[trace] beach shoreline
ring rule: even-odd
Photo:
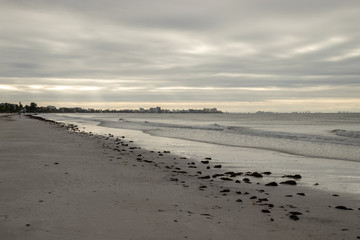
[[[303,118],[294,116],[288,117],[278,116],[275,120],[267,115],[231,114],[226,116],[212,115],[185,115],[170,116],[158,114],[118,114],[106,113],[102,114],[39,114],[45,118],[60,122],[77,125],[83,131],[104,135],[113,134],[116,138],[126,134],[128,140],[132,140],[139,146],[146,149],[160,151],[167,149],[173,154],[198,160],[211,156],[213,164],[221,164],[223,168],[229,171],[271,171],[274,181],[280,181],[282,175],[293,174],[299,174],[304,176],[298,183],[302,186],[311,187],[342,195],[349,194],[360,200],[360,180],[358,176],[360,166],[358,161],[340,160],[330,153],[336,152],[337,156],[352,156],[354,160],[358,159],[360,149],[352,145],[359,145],[357,136],[342,138],[331,133],[332,129],[348,129],[347,133],[355,133],[359,130],[357,118],[344,119],[344,116],[333,115],[319,119],[313,115],[307,117],[305,122]],[[241,128],[256,134],[261,133],[268,137],[252,137],[242,132]],[[279,148],[289,148],[291,153],[285,153]],[[320,157],[314,157],[310,153],[315,151]],[[301,155],[297,154],[297,150],[303,151]],[[333,140],[333,144],[329,142],[329,137]]]
[[[180,156],[173,155],[165,149],[159,153],[145,150],[124,138],[97,135],[81,132],[76,126],[62,124],[47,120],[9,116],[0,118],[0,128],[2,133],[0,139],[0,189],[3,194],[0,200],[0,239],[214,239],[232,238],[249,239],[360,239],[360,228],[358,224],[360,217],[359,202],[347,196],[334,196],[329,193],[303,187],[277,183],[279,186],[265,186],[267,173],[225,173],[219,166],[215,167],[211,159],[184,159]],[[296,176],[288,176],[284,181],[296,181]]]

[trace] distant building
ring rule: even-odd
[[[49,106],[51,105],[47,106],[47,110],[48,109],[51,111],[55,111],[57,108],[54,106]]]
[[[154,108],[150,108],[149,111],[151,113],[161,113],[161,107],[158,107]]]

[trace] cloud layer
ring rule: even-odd
[[[218,103],[226,108],[228,102],[231,110],[247,111],[249,103],[257,103],[256,107],[278,111],[289,111],[289,107],[272,105],[274,101],[298,102],[297,107],[320,111],[325,105],[315,106],[317,101],[337,103],[330,111],[343,110],[360,111],[360,31],[360,1],[289,1],[285,0],[239,1],[232,0],[218,1],[187,0],[183,1],[154,0],[144,1],[93,1],[30,1],[2,1],[0,12],[0,101],[30,101],[60,103],[73,102],[79,105],[120,102],[189,103]],[[312,100],[313,106],[299,104]]]

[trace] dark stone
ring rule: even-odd
[[[223,174],[215,174],[211,177],[214,178],[216,178],[222,176],[226,176]]]
[[[211,218],[211,214],[205,213],[201,213],[200,215],[206,216],[210,216]]]
[[[240,191],[236,191],[237,194],[242,194],[242,192]]]
[[[201,161],[201,163],[205,164],[209,164],[209,161]]]
[[[250,176],[258,178],[262,178],[263,176],[263,175],[257,172],[254,172],[249,175]]]
[[[230,174],[230,177],[234,178],[235,177],[240,176],[244,173],[239,172],[238,173],[234,173]]]
[[[207,160],[212,160],[212,158],[208,157],[204,158]]]
[[[237,199],[236,202],[242,202],[242,200],[241,199]]]
[[[267,175],[271,175],[272,173],[268,171],[264,172],[261,174]]]
[[[188,172],[184,171],[181,171],[175,170],[177,171],[171,171],[175,173],[185,174]]]
[[[215,165],[214,168],[222,168],[222,165]]]
[[[224,177],[223,177],[219,179],[222,179],[220,180],[229,181],[233,181],[233,179]]]
[[[297,195],[301,196],[305,196],[305,193],[297,193]]]
[[[291,215],[289,216],[290,218],[291,219],[295,221],[299,220],[299,217],[295,215]]]
[[[208,165],[206,169],[210,169],[210,165],[209,167]]]
[[[246,183],[251,183],[250,179],[249,178],[245,178],[242,180]]]
[[[285,195],[285,197],[293,197],[293,195]]]
[[[201,179],[210,179],[212,177],[208,176],[202,176],[197,178]]]
[[[253,196],[248,199],[257,199],[257,197],[255,196]]]
[[[234,177],[239,176],[243,174],[242,172],[236,172],[238,173],[234,172],[230,171],[231,172],[225,172],[226,175],[230,175],[230,177]]]
[[[298,174],[294,174],[296,175],[284,175],[283,178],[287,178],[300,179],[302,178],[302,176]]]
[[[205,185],[201,186],[198,188],[201,189],[207,188],[207,186],[203,186]]]
[[[270,213],[270,211],[266,209],[261,210],[262,213]]]
[[[280,184],[291,185],[297,185],[296,181],[292,180],[287,180],[289,181],[280,182]]]
[[[266,198],[259,198],[258,200],[259,202],[268,201],[268,199]]]
[[[342,210],[353,210],[353,209],[345,207],[346,206],[337,206],[334,208]]]
[[[240,180],[236,180],[235,183],[241,183],[241,181]]]
[[[230,192],[230,190],[228,189],[224,189],[219,192],[223,193]]]
[[[300,212],[288,212],[292,215],[294,215],[299,216],[297,215],[302,215],[302,213]]]
[[[277,186],[279,185],[275,182],[272,182],[265,184],[265,186]]]

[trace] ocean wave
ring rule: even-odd
[[[351,131],[339,129],[336,129],[329,132],[336,134],[338,136],[354,138],[360,139],[360,131]]]
[[[152,136],[171,138],[217,145],[229,147],[235,147],[266,150],[271,151],[307,157],[321,158],[337,160],[360,162],[359,155],[357,154],[351,154],[354,147],[344,144],[337,144],[333,142],[329,143],[304,141],[304,142],[300,144],[295,141],[288,141],[290,140],[285,138],[279,139],[272,139],[268,137],[260,138],[255,136],[235,134],[232,136],[223,132],[213,132],[197,130],[182,129],[174,129],[170,130],[160,129],[151,129],[149,130],[144,130],[143,132]],[[360,148],[355,147],[356,149]]]
[[[265,138],[272,139],[281,139],[297,141],[312,142],[328,144],[328,143],[333,144],[343,145],[360,146],[360,131],[349,131],[338,129],[330,131],[340,137],[321,135],[316,135],[300,133],[273,131],[269,131],[240,126],[224,126],[216,123],[208,124],[209,123],[190,124],[168,123],[143,120],[137,121],[120,118],[118,122],[104,121],[100,122],[100,126],[104,126],[138,130],[165,129],[181,129],[198,130],[223,132],[223,134],[232,134]]]
[[[343,131],[339,132],[338,136],[342,136],[356,138],[358,139],[353,139],[349,138],[347,139],[321,135],[317,135],[305,134],[286,132],[272,131],[268,131],[260,130],[244,127],[228,127],[228,132],[234,134],[238,134],[250,136],[262,137],[269,138],[286,139],[290,140],[310,142],[325,143],[344,145],[360,146],[360,141],[358,140],[360,137],[360,132],[350,131],[343,132]]]
[[[198,125],[177,124],[173,123],[153,122],[145,120],[146,121],[140,121],[128,120],[121,118],[120,118],[117,123],[118,123],[118,127],[128,127],[132,126],[137,131],[136,126],[138,126],[139,130],[144,128],[142,127],[161,128],[169,128],[188,129],[209,130],[217,131],[221,131],[226,129],[226,127],[218,124]],[[101,121],[100,126],[109,126],[109,125],[113,126],[113,127],[117,125],[116,123],[112,122],[105,121]]]
[[[99,126],[104,126],[121,128],[145,131],[155,129],[163,129],[166,133],[166,129],[181,129],[211,131],[221,132],[225,135],[230,134],[265,138],[270,139],[280,139],[296,141],[313,142],[327,144],[347,145],[354,146],[360,146],[360,132],[356,131],[347,131],[338,129],[331,131],[340,137],[321,135],[316,135],[300,133],[273,131],[269,131],[240,126],[225,126],[215,123],[210,124],[206,123],[198,124],[190,124],[168,123],[143,120],[137,121],[120,118],[118,122],[102,121]],[[204,134],[205,139],[209,134]]]

